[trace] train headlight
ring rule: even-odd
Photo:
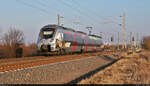
[[[52,42],[53,42],[54,39],[53,38],[49,41]]]
[[[55,47],[55,43],[54,43],[50,45],[53,47]]]
[[[46,45],[42,45],[41,48],[43,50],[47,50],[47,46]]]

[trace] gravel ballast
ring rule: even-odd
[[[35,67],[22,70],[12,71],[1,73],[0,74],[0,84],[62,84],[67,83],[73,80],[74,80],[82,75],[83,75],[91,71],[108,64],[109,63],[110,63],[115,60],[111,59],[107,59],[101,56],[96,56],[94,57],[85,58],[78,60],[70,61],[57,63],[53,64],[45,65],[39,67]]]

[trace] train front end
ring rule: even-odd
[[[57,30],[56,28],[47,27],[43,27],[40,31],[38,40],[37,44],[38,46],[38,50],[39,52],[44,53],[52,52],[56,51],[55,46],[56,48],[56,42],[55,37]]]

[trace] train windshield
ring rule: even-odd
[[[54,29],[51,29],[47,30],[43,30],[42,32],[42,36],[41,34],[42,38],[46,39],[51,38],[53,37],[55,29],[54,31]]]

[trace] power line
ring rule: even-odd
[[[50,5],[47,5],[47,4],[43,3],[43,1],[45,1],[45,0],[40,1],[40,0],[36,0],[35,2],[38,4],[44,7],[46,7],[46,8],[50,9],[50,8],[54,8],[50,10],[53,10],[57,12],[57,11],[60,11],[59,9],[54,6],[49,7]],[[56,10],[58,10],[56,11]],[[55,9],[55,10],[54,9]]]
[[[30,3],[25,2],[21,0],[16,0],[17,2],[26,6],[28,6],[32,8],[36,9],[48,15],[51,15],[51,13],[48,13],[50,12],[46,10],[34,5]]]
[[[101,24],[115,23],[115,24],[118,24],[118,22],[114,22],[115,21],[99,22],[99,20],[96,19],[96,20],[93,18],[93,16],[92,17],[90,17],[87,15],[88,18],[93,19],[95,20],[94,22],[95,22],[99,24],[101,23]],[[75,0],[72,0],[76,5],[77,6],[76,8],[78,12],[80,12],[80,14],[82,14],[84,16],[83,12],[81,11],[81,8],[84,8],[76,1]],[[104,18],[104,17],[99,16],[98,14],[96,14],[94,11],[91,11],[91,10],[87,9],[89,11],[89,13],[92,13],[95,14],[98,17]],[[118,32],[118,31],[115,31],[113,30],[114,32]],[[70,6],[71,7],[75,9],[74,7]],[[78,7],[79,9],[77,9]],[[62,0],[61,0],[62,1]],[[77,6],[78,5],[78,6]],[[79,11],[78,10],[79,10]],[[81,12],[82,12],[82,13]],[[106,18],[105,18],[106,19]],[[91,20],[90,20],[91,21]]]
[[[49,5],[45,4],[48,3],[47,1],[43,0],[44,1],[36,0],[36,2],[34,2],[41,6],[49,9],[50,8],[54,8],[49,10],[50,11],[52,10],[56,12],[57,12],[57,15],[59,10],[59,14],[60,13],[60,9],[59,9],[54,6]],[[67,19],[64,21],[68,21]],[[50,6],[50,7],[49,8],[49,6]],[[69,22],[69,23],[70,23],[71,22]],[[44,2],[45,2],[45,3],[44,3]],[[56,10],[57,10],[57,11],[56,11]]]
[[[82,7],[79,3],[74,0],[71,0],[75,3],[76,3],[77,8],[79,8],[80,9],[85,7]],[[100,22],[99,19],[98,21],[96,17],[95,19],[93,15],[91,18],[98,22],[102,24],[104,24],[104,22]],[[92,13],[95,15],[95,13],[88,9],[87,9],[89,13]],[[97,14],[96,16],[98,16]],[[88,15],[87,17],[89,17]],[[77,7],[77,5],[78,5],[78,6]],[[86,11],[85,10],[85,12],[86,12]],[[92,12],[90,12],[90,11],[91,11]]]
[[[81,8],[84,8],[75,0],[71,0],[76,4],[76,8],[78,8],[81,12]],[[99,21],[100,23],[100,21],[96,19],[96,21]],[[90,15],[86,16],[89,17],[89,16]],[[93,12],[88,12],[91,13]],[[92,18],[93,20],[93,15]]]
[[[102,24],[114,23],[118,23],[116,22],[111,20],[105,17],[103,17],[96,13],[95,11],[88,9],[89,8],[82,5],[82,6],[76,1],[78,0],[71,0],[77,5],[79,5],[76,7],[80,8],[78,7],[82,8],[86,8],[86,10],[90,13],[94,14],[96,16],[105,20],[109,20],[106,22],[102,22]]]
[[[89,21],[93,20],[93,17],[86,15],[85,14],[81,11],[79,10],[81,9],[78,9],[67,3],[62,0],[57,1],[60,3],[61,3],[66,6],[74,10],[80,14],[85,17],[86,16],[86,19],[90,19],[88,18],[92,19]],[[98,23],[99,24],[98,22],[100,21],[95,20],[97,24]]]

